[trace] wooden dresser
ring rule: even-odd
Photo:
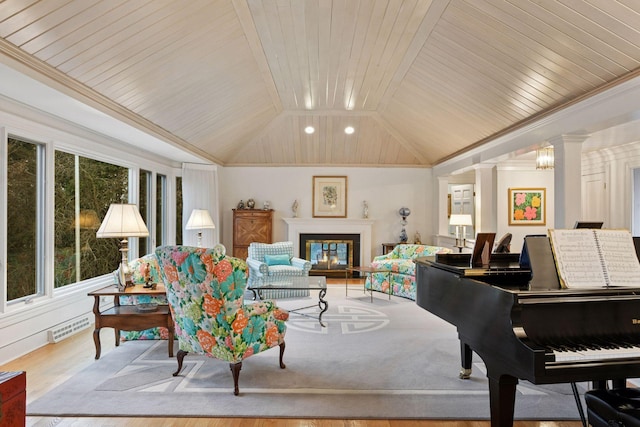
[[[273,243],[272,238],[273,209],[266,210],[254,209],[233,209],[233,256],[245,260],[247,257],[249,244],[253,242],[268,243]]]

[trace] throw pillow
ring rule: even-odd
[[[291,265],[289,257],[287,254],[281,254],[277,255],[265,255],[265,262],[268,266],[281,265]]]

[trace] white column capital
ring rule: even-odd
[[[563,134],[561,135],[555,136],[547,140],[550,144],[554,146],[563,144],[568,143],[581,143],[590,137],[590,135],[580,134]]]

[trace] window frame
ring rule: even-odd
[[[50,182],[51,174],[50,150],[46,142],[29,132],[16,132],[6,126],[0,126],[0,158],[2,162],[0,166],[0,242],[6,242],[8,238],[8,148],[9,138],[36,145],[36,243],[35,257],[45,261],[36,264],[35,293],[8,301],[8,280],[6,267],[8,262],[7,244],[0,244],[0,263],[3,267],[0,276],[0,315],[14,310],[50,296],[50,289],[46,285],[49,278],[48,266],[53,264],[49,257],[51,253],[47,246],[50,214],[47,209],[49,201],[46,183]]]
[[[167,222],[168,212],[168,188],[169,180],[165,174],[154,172],[155,178],[154,182],[155,186],[154,192],[155,198],[155,208],[152,213],[155,217],[153,222],[154,234],[153,246],[156,247],[166,244],[169,226]],[[161,197],[157,198],[159,194]]]

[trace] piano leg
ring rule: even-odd
[[[462,366],[459,375],[459,379],[469,379],[471,375],[472,371],[472,349],[466,344],[462,340],[460,341],[461,351],[461,362]]]
[[[615,378],[611,380],[611,387],[615,389],[620,388],[627,388],[627,378]],[[592,389],[609,389],[609,380],[597,380],[592,382]]]
[[[612,386],[614,389],[623,388],[627,388],[627,379],[625,378],[618,378],[612,380]]]
[[[597,381],[592,381],[592,388],[595,389],[608,389],[607,380],[595,380]]]
[[[518,383],[518,379],[508,375],[499,375],[497,378],[488,373],[490,400],[491,427],[509,427],[513,426],[514,411],[516,387]]]

